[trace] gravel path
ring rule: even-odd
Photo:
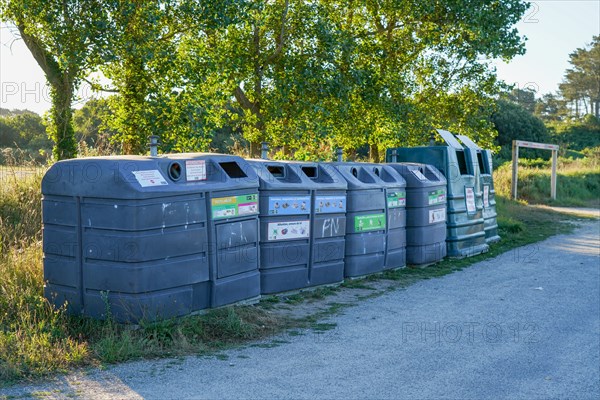
[[[102,399],[149,398],[157,399],[202,398],[210,399],[237,398],[268,399],[282,398],[381,399],[449,398],[456,399],[508,398],[513,399],[557,398],[600,398],[600,221],[583,223],[573,234],[553,237],[543,242],[515,250],[442,278],[422,281],[404,290],[396,290],[380,297],[364,301],[327,321],[333,329],[318,333],[309,329],[299,336],[281,335],[275,339],[281,343],[271,348],[252,346],[228,351],[219,357],[177,359],[128,363],[102,371],[78,372],[42,385],[13,387],[0,391],[0,395],[66,398],[77,396]]]

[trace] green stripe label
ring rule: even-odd
[[[388,208],[396,208],[405,206],[406,202],[406,193],[404,192],[391,192],[387,194],[387,202]]]
[[[232,196],[211,199],[212,215],[213,219],[225,218],[229,218],[249,215],[258,214],[258,194],[246,194],[248,195]]]
[[[354,227],[355,232],[362,232],[366,231],[381,230],[386,228],[386,222],[385,213],[381,213],[379,214],[374,214],[359,216],[355,216],[354,221]]]
[[[437,190],[428,192],[428,201],[429,205],[444,203],[446,202],[446,190],[444,189],[439,189]]]

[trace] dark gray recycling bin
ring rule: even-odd
[[[66,301],[69,312],[105,319],[109,310],[115,320],[131,322],[166,318],[183,315],[200,309],[227,304],[259,296],[258,249],[258,179],[253,169],[240,157],[213,154],[182,154],[157,157],[126,156],[90,158],[61,161],[51,167],[42,180],[44,234],[43,238],[45,295],[55,306],[62,306]]]
[[[446,205],[446,179],[435,167],[426,164],[412,163],[393,163],[388,165],[400,173],[406,181],[406,198],[407,220],[406,232],[407,238],[407,263],[413,265],[425,265],[437,262],[443,259],[447,255],[446,244],[446,216],[447,212]]]
[[[486,242],[484,226],[482,193],[479,189],[480,172],[475,162],[476,154],[469,149],[465,149],[449,131],[437,130],[447,145],[407,148],[387,149],[386,160],[390,162],[413,162],[429,164],[437,168],[443,174],[447,181],[447,255],[451,257],[464,257],[471,256],[488,251],[489,247]],[[396,152],[396,160],[392,160],[392,151]]]
[[[362,163],[337,163],[328,164],[335,167],[347,182],[348,186],[347,199],[347,213],[345,259],[345,277],[356,277],[383,271],[385,266],[386,232],[387,222],[385,188],[381,181],[373,172],[372,168]]]
[[[406,181],[398,172],[389,166],[384,164],[378,164],[366,163],[364,168],[371,168],[372,173],[380,179],[385,190],[387,223],[386,226],[386,243],[384,269],[393,269],[402,267],[406,265]]]
[[[311,217],[311,183],[299,169],[297,165],[279,161],[253,160],[248,160],[249,164],[255,169],[259,178],[260,240],[260,252],[261,294],[269,294],[307,287],[309,283]]]
[[[260,224],[261,228],[260,251],[261,293],[266,294],[281,292],[318,285],[341,282],[343,278],[343,273],[346,200],[346,183],[333,168],[313,163],[306,163],[264,160],[247,160],[256,171],[260,182]]]
[[[324,163],[311,163],[303,162],[299,164],[301,170],[312,182],[312,212],[311,261],[309,275],[309,284],[313,286],[342,282],[344,278],[345,240],[347,221],[346,217],[347,205],[347,183],[335,168]]]
[[[457,135],[461,142],[468,148],[475,152],[477,159],[477,166],[479,170],[480,180],[480,190],[482,194],[482,198],[484,225],[485,236],[487,244],[496,242],[500,240],[498,233],[495,193],[493,181],[493,172],[492,155],[491,151],[482,149],[469,138],[463,135]]]

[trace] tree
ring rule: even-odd
[[[513,88],[510,92],[504,93],[500,96],[507,100],[518,104],[529,112],[534,113],[536,105],[536,100],[535,96],[536,94],[535,90],[529,88],[521,89],[517,88]]]
[[[563,82],[559,86],[559,90],[562,96],[574,109],[577,119],[583,114],[593,114],[596,118],[600,118],[600,35],[594,36],[589,48],[579,48],[569,55],[569,62],[572,68],[566,70]],[[583,110],[579,109],[583,105]]]
[[[547,129],[542,120],[532,114],[518,104],[510,101],[498,99],[496,110],[492,116],[492,122],[498,133],[496,143],[502,148],[501,153],[501,158],[510,159],[510,153],[513,140],[523,140],[539,142],[547,142],[549,138],[549,134]],[[534,154],[533,150],[528,152],[528,154]]]
[[[113,31],[110,41],[112,56],[101,69],[112,82],[111,92],[117,93],[109,101],[113,114],[107,123],[116,133],[112,139],[121,143],[124,154],[136,154],[145,152],[149,135],[161,136],[163,150],[171,151],[207,150],[211,136],[203,129],[213,121],[206,121],[205,106],[222,99],[204,96],[196,87],[209,84],[206,80],[207,72],[200,68],[187,68],[194,62],[187,57],[198,57],[186,45],[197,36],[204,36],[205,29],[217,29],[227,25],[233,11],[241,1],[235,0],[222,0],[207,2],[200,2],[192,0],[177,0],[117,1],[111,11]],[[222,113],[225,105],[219,103]]]
[[[253,2],[244,19],[226,28],[212,31],[195,43],[219,65],[220,92],[233,93],[235,101],[228,113],[233,123],[240,127],[250,146],[250,154],[256,157],[261,141],[266,140],[281,148],[282,156],[290,157],[295,150],[302,158],[311,153],[316,157],[335,146],[342,146],[352,153],[367,143],[373,160],[381,160],[381,149],[388,145],[424,142],[432,126],[454,127],[465,133],[478,136],[489,143],[495,134],[489,118],[493,103],[490,98],[498,89],[493,71],[481,59],[501,57],[507,59],[524,51],[521,38],[513,27],[528,6],[518,0],[483,3],[479,1],[410,1],[374,0],[332,1],[265,0]]]
[[[47,138],[46,131],[42,118],[37,114],[30,111],[16,111],[5,117],[0,117],[0,146],[26,148],[33,150],[43,150],[52,148],[52,142]]]
[[[565,102],[560,96],[550,93],[543,95],[541,99],[536,100],[534,111],[534,115],[544,120],[549,121],[560,121],[564,120],[568,113]]]
[[[16,26],[18,33],[43,71],[50,87],[51,102],[49,135],[54,142],[53,156],[57,160],[73,157],[77,154],[72,121],[72,103],[75,92],[81,80],[98,64],[100,54],[106,38],[107,16],[103,1],[94,0],[0,0],[0,20],[12,23]]]
[[[482,145],[491,144],[495,133],[488,119],[494,105],[489,97],[498,91],[495,74],[482,59],[502,58],[509,59],[524,51],[522,40],[513,26],[528,7],[522,1],[492,2],[466,1],[364,1],[332,2],[329,12],[343,31],[348,42],[338,59],[343,78],[351,89],[345,91],[348,106],[341,108],[336,119],[347,122],[345,127],[337,133],[337,142],[355,143],[363,137],[370,146],[371,160],[380,161],[380,148],[401,144],[422,144],[427,140],[432,127],[448,128],[479,138]]]

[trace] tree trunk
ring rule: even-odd
[[[261,143],[259,142],[254,142],[252,141],[249,143],[250,145],[249,153],[251,158],[260,158],[261,154]]]
[[[379,151],[378,144],[370,144],[369,147],[370,156],[370,160],[375,163],[379,163],[380,161],[380,155]]]
[[[77,75],[75,70],[64,70],[52,55],[46,51],[44,44],[40,38],[27,33],[24,20],[19,20],[15,23],[24,42],[30,51],[33,57],[44,72],[51,89],[50,91],[52,106],[50,112],[50,120],[51,124],[48,130],[49,137],[54,141],[53,155],[56,161],[76,157],[77,153],[77,148],[72,121],[72,111],[71,107],[73,94],[75,87],[75,81],[74,77]]]
[[[71,105],[72,101],[73,89],[72,83],[68,78],[64,78],[64,83],[61,85],[51,85],[51,92],[52,106],[50,112],[51,120],[52,124],[50,128],[50,137],[55,143],[53,150],[53,154],[55,161],[77,157],[77,144],[75,138],[72,122],[72,110]]]
[[[287,158],[291,158],[292,152],[290,147],[289,144],[284,144],[282,148],[282,151],[285,157]]]

